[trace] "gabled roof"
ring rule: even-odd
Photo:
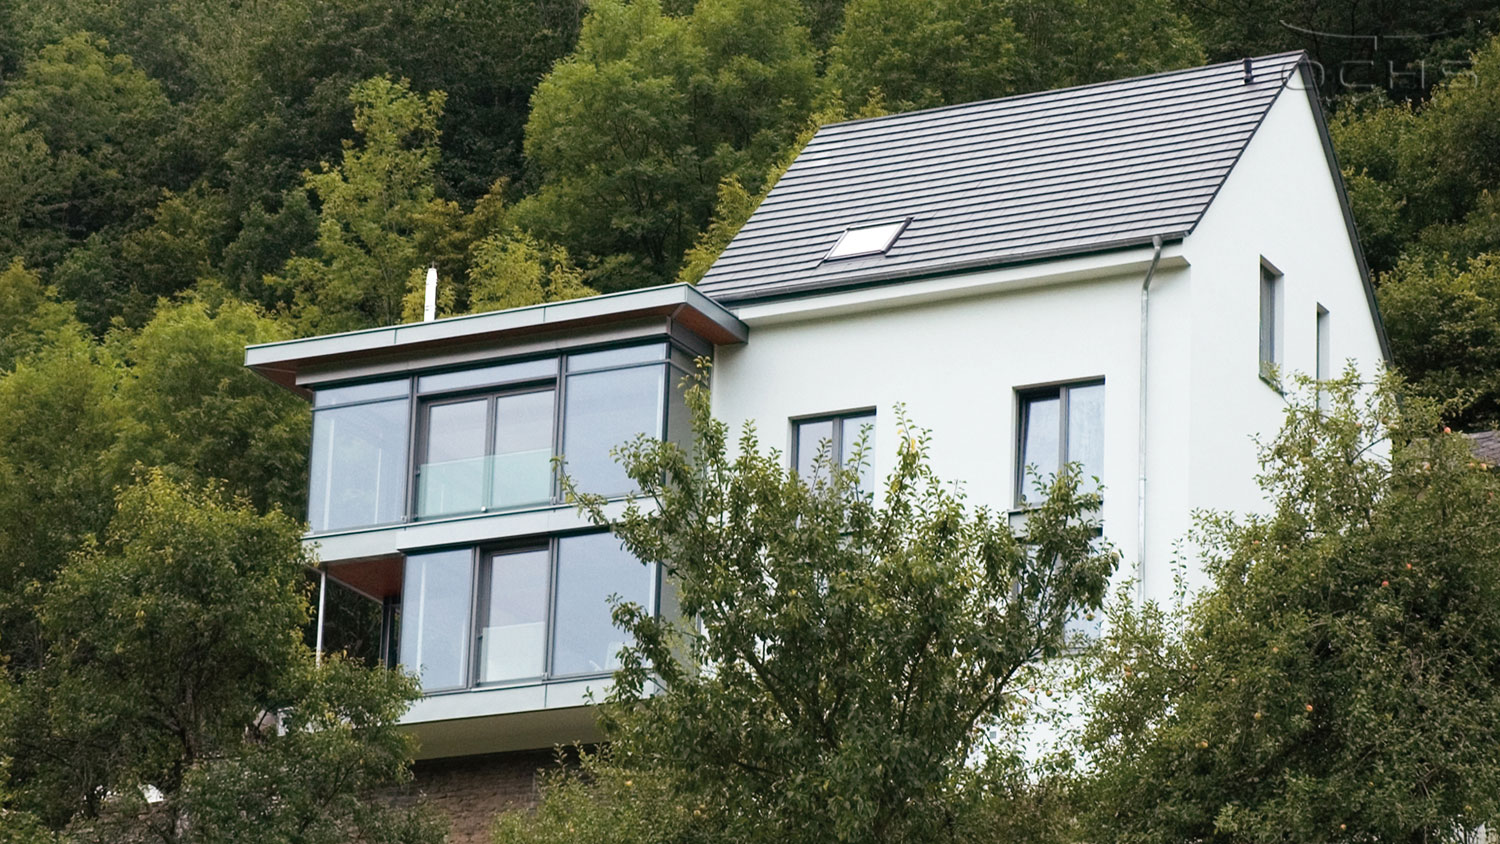
[[[702,280],[698,289],[717,300],[732,303],[1141,244],[1158,235],[1169,241],[1192,231],[1304,54],[1293,52],[1252,59],[1250,83],[1240,61],[1105,83],[829,125],[817,133]],[[824,260],[847,228],[910,219],[884,254]]]
[[[1500,466],[1500,430],[1492,430],[1467,434],[1471,441],[1475,456],[1482,462],[1491,466]]]

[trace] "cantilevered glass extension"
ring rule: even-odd
[[[420,756],[433,757],[550,746],[592,738],[594,719],[586,703],[604,688],[629,637],[611,622],[612,596],[658,615],[675,615],[676,593],[662,572],[633,558],[613,535],[593,524],[565,499],[559,463],[579,490],[606,496],[611,513],[635,487],[611,451],[638,437],[686,442],[691,432],[681,381],[694,370],[693,359],[747,339],[744,323],[688,285],[677,285],[555,304],[250,347],[246,365],[312,401],[313,413],[307,536],[326,586],[337,584],[380,605],[379,659],[418,676],[424,693],[402,720],[420,738]],[[328,616],[319,611],[320,642]],[[329,645],[350,637],[330,634]]]
[[[554,468],[554,456],[566,457],[565,469],[580,490],[616,498],[632,491],[632,485],[610,450],[639,436],[659,438],[682,427],[683,404],[680,380],[689,373],[690,354],[663,341],[352,385],[315,388],[309,522],[313,534],[406,522],[560,504],[563,496]]]

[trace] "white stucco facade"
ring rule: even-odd
[[[789,452],[794,418],[875,407],[877,476],[889,471],[898,447],[898,406],[915,425],[932,431],[932,464],[940,476],[963,485],[973,503],[1004,511],[1016,503],[1020,390],[1037,385],[1101,379],[1105,382],[1104,532],[1123,556],[1122,576],[1138,576],[1146,596],[1164,600],[1174,588],[1174,546],[1188,533],[1194,509],[1252,510],[1260,506],[1255,437],[1273,435],[1280,424],[1284,398],[1259,376],[1259,272],[1263,258],[1283,273],[1282,360],[1287,371],[1313,372],[1318,305],[1330,313],[1332,356],[1372,374],[1383,362],[1377,329],[1309,99],[1291,87],[1280,96],[1196,230],[1178,243],[1166,244],[1150,287],[1145,569],[1138,569],[1140,295],[1153,250],[1148,247],[734,307],[750,330],[750,342],[718,350],[714,379],[715,414],[734,427],[755,420],[764,446]]]

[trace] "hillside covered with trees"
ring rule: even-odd
[[[353,795],[402,780],[408,750],[392,726],[414,689],[349,659],[316,664],[300,636],[309,610],[300,546],[309,426],[305,404],[242,369],[245,344],[395,323],[419,316],[422,272],[438,265],[444,315],[508,307],[699,278],[819,123],[1080,84],[1284,50],[1307,49],[1327,74],[1322,91],[1400,369],[1456,430],[1500,426],[1500,40],[1500,7],[1478,0],[1389,5],[1301,0],[596,0],[254,0],[0,0],[0,645],[0,843],[26,822],[53,829],[95,816],[100,800],[151,784],[162,799],[138,813],[171,842],[181,816],[242,818],[240,798],[279,808],[227,840],[333,841],[352,827],[370,841],[425,841],[435,835],[422,813],[372,811]],[[299,706],[322,724],[319,741],[257,721],[261,713]],[[161,578],[159,560],[196,560],[195,578]],[[248,608],[238,616],[184,611],[228,602]]]

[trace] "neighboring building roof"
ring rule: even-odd
[[[1475,456],[1480,462],[1493,466],[1500,466],[1500,430],[1493,430],[1466,434],[1470,439]]]
[[[699,284],[700,291],[730,303],[1141,244],[1158,235],[1169,241],[1192,231],[1304,54],[1293,52],[1252,59],[1249,84],[1241,61],[1099,84],[828,125],[813,138]],[[824,260],[847,228],[911,219],[884,253],[844,259]]]

